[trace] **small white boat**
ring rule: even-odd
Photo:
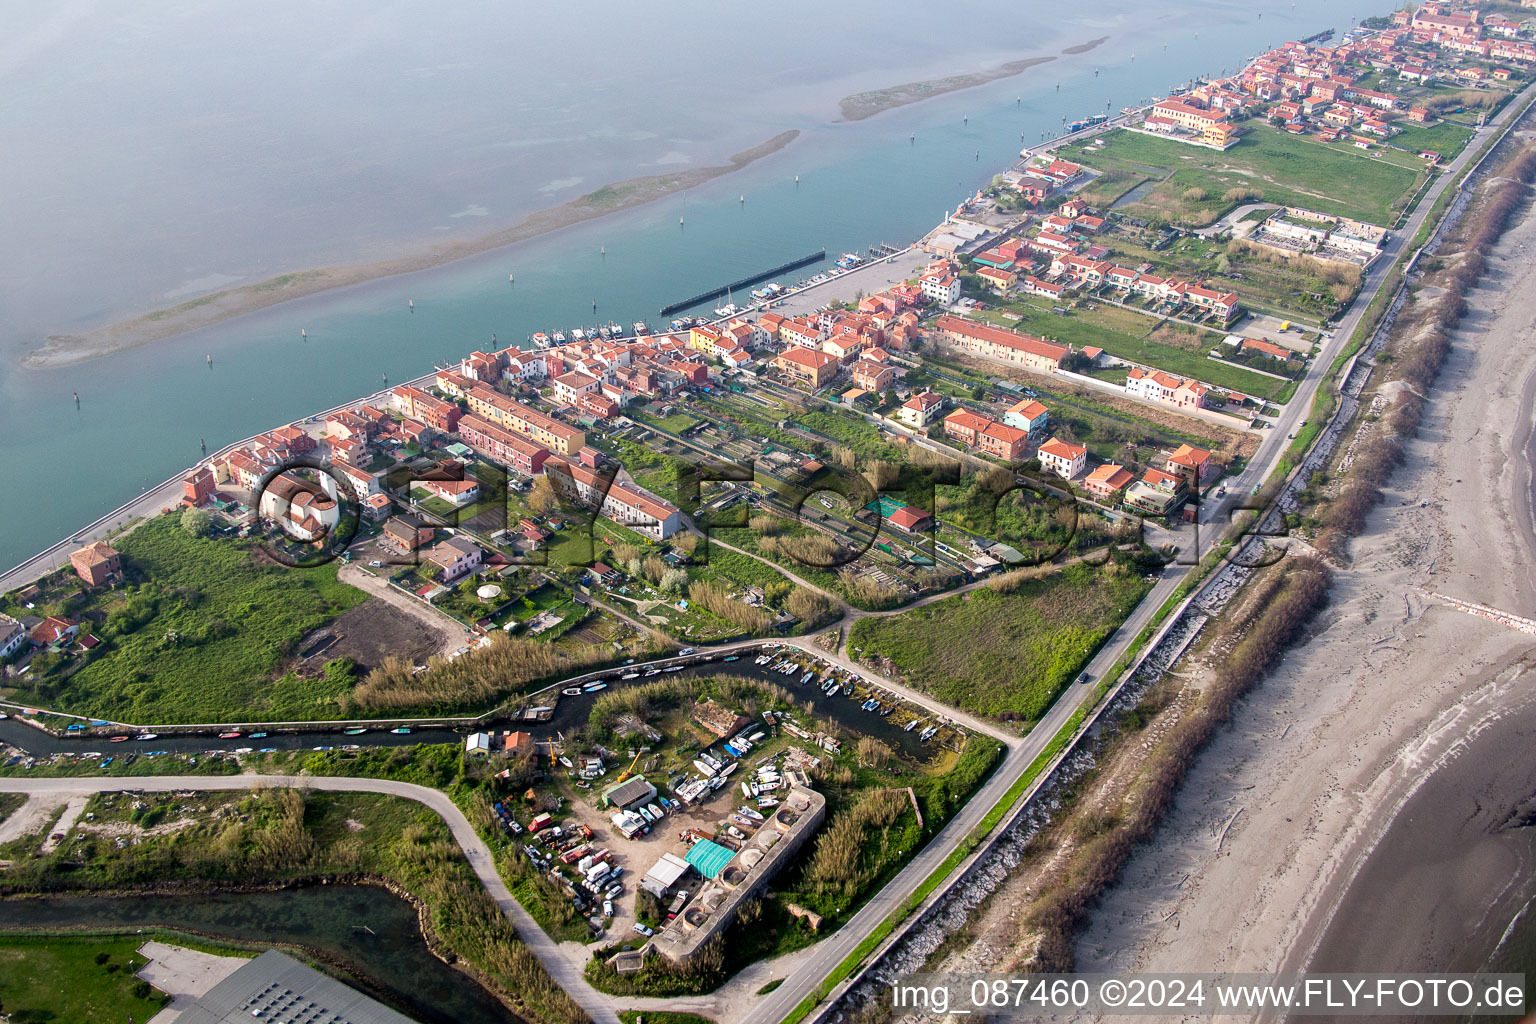
[[[639,677],[639,673],[634,671],[623,674],[620,678],[623,680],[631,680]]]
[[[575,764],[567,757],[562,755],[558,759],[561,765],[562,765],[568,769],[573,769]]]
[[[412,733],[412,729],[408,727],[399,727],[391,730],[392,733],[398,735],[408,735]]]
[[[581,687],[577,686],[575,687],[568,687],[561,690],[562,694],[569,696],[574,696],[579,695],[583,692]]]
[[[588,684],[582,688],[585,692],[596,692],[606,688],[608,684],[605,682],[597,682]]]
[[[158,734],[150,733],[143,733],[134,737],[135,740],[140,741],[150,741],[158,738]]]

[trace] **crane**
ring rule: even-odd
[[[621,783],[625,781],[634,774],[634,770],[641,756],[641,752],[637,752],[631,763],[617,778],[617,782]]]

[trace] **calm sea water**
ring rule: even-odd
[[[1194,73],[1232,68],[1266,45],[1352,23],[1347,8],[1321,0],[1203,0],[1151,6],[1087,0],[1065,15],[1000,3],[966,6],[785,3],[772,8],[711,5],[689,0],[639,6],[602,0],[580,11],[491,4],[467,13],[418,3],[329,5],[67,4],[20,13],[25,23],[0,44],[0,124],[8,154],[0,164],[0,308],[0,565],[11,565],[197,460],[201,451],[349,399],[478,347],[594,319],[655,320],[658,306],[824,246],[831,252],[912,240],[1049,128],[1165,92]],[[435,270],[314,297],[82,365],[55,370],[20,370],[17,357],[47,333],[69,332],[286,270],[414,253],[435,238],[483,234],[609,181],[714,162],[789,128],[804,130],[789,149],[684,195]],[[848,93],[1051,54],[1102,35],[1105,45],[1010,78],[852,123],[837,123],[837,100]]]

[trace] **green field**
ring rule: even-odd
[[[1265,200],[1390,226],[1403,199],[1412,192],[1421,176],[1410,167],[1345,146],[1325,144],[1286,133],[1251,120],[1238,144],[1225,153],[1133,132],[1112,132],[1102,149],[1065,146],[1060,155],[1098,170],[1147,174],[1158,172],[1167,177],[1141,201],[1125,208],[1127,212],[1166,216],[1175,223],[1198,225],[1208,223],[1236,204],[1222,197],[1230,188],[1257,189]],[[1198,198],[1189,194],[1196,188],[1205,194]]]
[[[0,1005],[11,1024],[119,1024],[126,1020],[147,1021],[169,1001],[168,997],[135,977],[135,973],[146,961],[135,952],[142,940],[131,937],[112,938],[0,936]]]
[[[366,599],[365,593],[337,581],[338,562],[303,570],[258,561],[251,542],[193,537],[181,529],[174,514],[149,521],[117,542],[129,583],[118,589],[94,592],[66,601],[60,612],[84,621],[104,643],[77,671],[72,658],[33,672],[23,691],[40,703],[114,719],[143,722],[220,721],[234,715],[250,720],[334,717],[347,684],[340,679],[303,679],[278,671],[303,635]]]
[[[1047,577],[1022,582],[1011,594],[983,588],[893,616],[861,618],[851,629],[847,645],[867,662],[874,656],[888,660],[904,679],[943,702],[994,717],[1035,722],[1073,679],[1117,624],[1126,617],[1149,588],[1143,577],[1128,568],[1114,565],[1098,570],[1077,564]]]
[[[1423,150],[1429,150],[1440,154],[1442,158],[1449,159],[1459,154],[1473,135],[1472,128],[1446,121],[1430,126],[1423,126],[1401,123],[1397,125],[1403,130],[1390,140],[1390,145],[1417,153]]]
[[[1218,345],[1222,336],[1210,331],[1196,330],[1193,336],[1203,343],[1186,349],[1145,337],[1159,322],[1154,318],[1107,305],[1092,311],[1073,310],[1066,316],[1059,316],[1024,300],[1007,305],[1006,310],[1022,317],[1014,322],[990,312],[979,314],[1002,326],[1077,346],[1096,346],[1115,356],[1223,387],[1252,394],[1267,395],[1277,392],[1284,382],[1206,358],[1206,353]]]

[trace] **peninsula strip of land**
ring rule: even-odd
[[[891,87],[852,94],[839,101],[843,121],[858,121],[892,109],[951,92],[969,88],[1017,75],[1035,66],[1055,60],[1056,56],[1042,56],[1007,62],[989,70],[906,83]],[[1102,37],[1065,48],[1062,54],[1075,55],[1090,51],[1105,42],[1109,37]]]
[[[739,170],[788,146],[801,132],[797,128],[780,133],[758,145],[733,155],[726,164],[638,177],[607,185],[555,207],[533,214],[511,227],[475,238],[435,245],[431,251],[393,260],[295,271],[252,284],[227,289],[84,333],[49,336],[42,346],[21,358],[24,367],[47,368],[70,365],[156,341],[319,292],[427,269],[532,238],[558,229],[645,204]]]

